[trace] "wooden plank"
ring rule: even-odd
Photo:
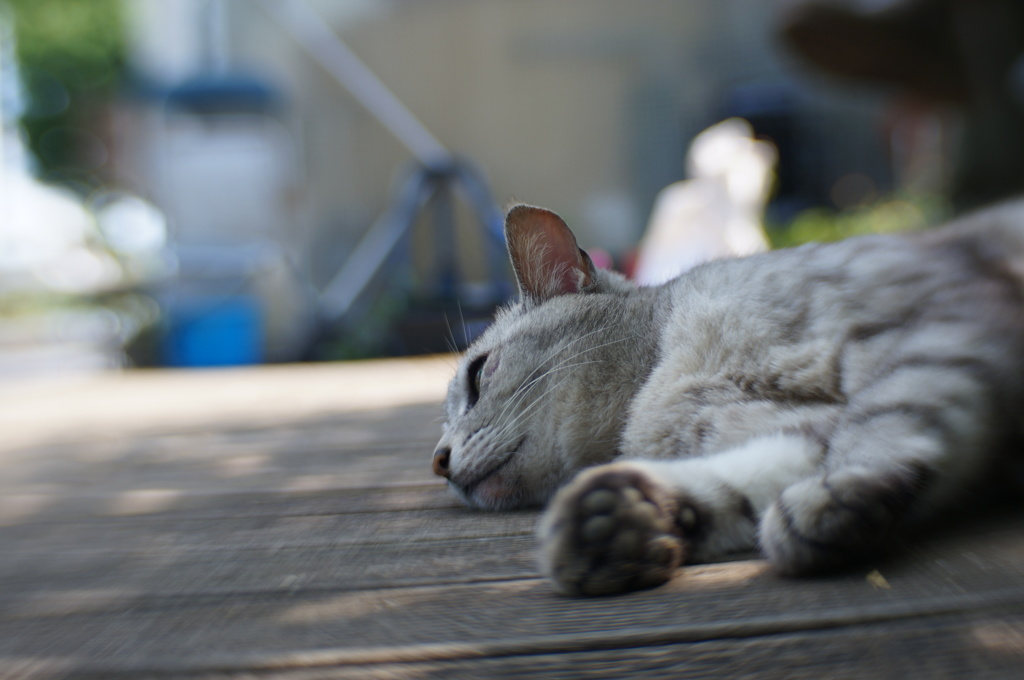
[[[397,482],[375,487],[339,488],[309,491],[272,489],[232,490],[201,492],[188,488],[179,491],[155,489],[135,489],[113,494],[26,494],[22,505],[17,504],[20,495],[14,494],[0,500],[0,537],[4,534],[2,527],[36,523],[42,524],[114,522],[124,518],[144,519],[156,525],[186,519],[226,520],[232,518],[271,517],[291,517],[449,508],[458,508],[463,506],[446,488],[443,480],[437,479],[423,483],[407,483]]]
[[[134,371],[45,384],[37,387],[22,384],[7,390],[0,388],[0,453],[46,444],[100,441],[155,432],[177,432],[210,429],[247,429],[257,425],[275,427],[299,421],[328,421],[340,414],[377,414],[401,428],[400,410],[411,405],[432,404],[434,417],[440,414],[438,405],[443,401],[446,385],[454,371],[454,357],[440,356],[390,360],[288,365],[204,371]]]
[[[269,423],[255,420],[246,424],[206,423],[199,427],[176,427],[171,424],[154,431],[121,435],[101,435],[66,441],[59,439],[0,449],[0,464],[9,465],[35,462],[46,459],[65,460],[81,459],[91,463],[103,462],[106,458],[133,455],[175,456],[185,454],[194,457],[199,452],[212,457],[244,451],[287,450],[336,450],[354,447],[383,448],[419,440],[433,443],[440,434],[440,403],[429,403],[403,406],[385,410],[360,413],[341,412],[307,417],[298,416]]]
[[[5,553],[49,555],[57,559],[70,559],[78,554],[100,552],[121,553],[147,551],[157,554],[271,546],[278,549],[310,548],[356,544],[374,545],[457,538],[472,538],[532,534],[538,516],[531,512],[482,513],[458,507],[392,513],[387,512],[308,516],[256,517],[232,517],[225,520],[185,519],[155,523],[145,518],[126,518],[101,522],[61,523],[0,527],[0,541]]]
[[[170,532],[133,524],[130,537],[113,538],[109,532],[94,533],[63,526],[71,533],[39,538],[30,534],[40,527],[24,527],[29,533],[19,541],[7,541],[0,556],[0,618],[35,609],[34,602],[45,602],[46,612],[77,611],[84,601],[115,609],[129,603],[195,595],[235,593],[294,593],[297,589],[342,591],[360,588],[532,577],[537,575],[533,562],[533,516],[524,513],[479,516],[460,510],[411,513],[365,514],[336,517],[293,518],[288,521],[256,519],[248,528],[227,522],[218,532],[188,530],[194,522],[181,523]]]
[[[142,460],[115,460],[103,465],[56,465],[29,471],[4,468],[8,478],[0,492],[0,526],[32,521],[50,521],[61,516],[80,517],[83,512],[106,516],[165,510],[192,503],[188,498],[224,496],[227,500],[241,494],[277,495],[352,490],[363,488],[444,487],[443,481],[433,475],[429,468],[432,445],[400,449],[361,450],[357,452],[270,456],[256,454],[218,461],[196,461],[185,459],[172,463],[152,463]]]
[[[913,545],[907,555],[827,578],[795,581],[777,578],[757,559],[687,568],[663,588],[614,598],[583,600],[562,597],[536,575],[532,531],[537,513],[476,513],[458,506],[429,471],[430,452],[439,433],[437,401],[424,403],[425,391],[437,392],[448,370],[390,402],[386,387],[410,372],[399,362],[373,370],[369,368],[146,376],[66,390],[54,400],[0,400],[1,425],[14,433],[0,445],[0,677],[131,676],[311,678],[516,677],[744,677],[842,677],[843,672],[862,677],[943,677],[942,672],[998,677],[1021,663],[1024,622],[1024,512],[1018,507],[980,523],[958,523]],[[46,427],[55,403],[71,411],[60,427]],[[137,423],[116,423],[117,407],[141,418]],[[361,399],[357,386],[365,385],[375,397]],[[160,397],[173,395],[166,418]],[[885,578],[867,578],[875,566]]]
[[[169,508],[179,499],[189,496],[235,495],[249,493],[274,494],[354,490],[362,488],[395,488],[430,485],[443,486],[432,474],[422,456],[413,464],[408,464],[409,456],[400,454],[382,454],[359,461],[340,462],[325,468],[311,466],[294,469],[261,469],[242,474],[207,474],[204,470],[184,465],[178,469],[166,467],[137,474],[131,469],[112,470],[109,477],[95,469],[76,477],[72,474],[63,480],[56,475],[46,484],[27,483],[5,496],[0,504],[0,525],[10,525],[33,520],[45,520],[54,515],[74,513],[73,507],[85,505],[80,499],[87,499],[100,515],[119,515],[144,512],[147,507]]]
[[[16,453],[6,454],[0,463],[14,475],[25,475],[33,473],[60,474],[69,468],[76,473],[93,468],[102,471],[114,469],[114,464],[135,468],[152,465],[173,467],[185,465],[198,465],[229,473],[235,471],[229,466],[232,460],[240,458],[246,461],[256,460],[262,463],[276,462],[281,465],[322,464],[389,452],[405,452],[429,463],[434,446],[440,435],[438,424],[425,422],[413,433],[374,440],[370,433],[351,433],[342,428],[324,429],[313,436],[309,433],[283,437],[256,431],[227,438],[216,437],[209,433],[186,437],[168,437],[119,440],[109,442],[24,449]],[[11,488],[18,481],[17,477],[6,476],[0,483]]]
[[[443,486],[430,470],[430,456],[439,433],[435,407],[421,407],[399,410],[404,425],[388,435],[391,421],[375,413],[369,422],[332,423],[311,428],[299,425],[285,432],[262,429],[231,432],[204,432],[30,448],[0,455],[0,525],[94,514],[100,516],[169,510],[179,506],[211,505],[209,500],[221,494],[229,501],[241,494],[280,494],[413,485]],[[197,504],[195,498],[208,499]]]
[[[767,636],[753,639],[735,638],[715,641],[551,654],[528,654],[468,660],[333,666],[328,668],[303,668],[300,662],[294,668],[244,672],[245,679],[258,680],[451,680],[486,678],[532,678],[547,680],[577,680],[617,678],[671,678],[681,680],[704,678],[746,678],[800,680],[863,678],[902,680],[907,678],[952,679],[1018,679],[1024,666],[1024,616],[940,616],[927,622],[907,621],[870,625],[851,630],[843,629]],[[203,680],[227,680],[244,677],[230,671],[166,676],[168,680],[199,677]]]
[[[987,651],[1013,655],[1004,664],[1021,668],[1021,598],[1019,594],[996,605],[997,592],[990,600],[959,596],[935,599],[928,608],[912,612],[896,605],[843,608],[801,616],[786,614],[715,623],[673,624],[584,633],[554,633],[493,639],[474,643],[394,644],[382,647],[330,646],[338,631],[307,630],[307,646],[297,645],[291,635],[287,651],[278,639],[241,637],[254,631],[240,629],[230,617],[221,624],[236,635],[222,635],[220,630],[186,629],[187,620],[169,627],[166,617],[141,620],[129,626],[84,631],[68,626],[65,633],[79,640],[89,637],[72,655],[62,655],[60,647],[36,653],[29,649],[2,659],[5,667],[51,663],[82,674],[177,675],[205,675],[209,673],[277,673],[300,669],[331,669],[405,666],[447,669],[515,668],[515,660],[520,660],[520,671],[530,670],[530,666],[580,666],[593,672],[612,661],[623,663],[651,657],[635,650],[662,651],[653,670],[713,672],[714,677],[742,677],[727,671],[730,664],[736,672],[764,670],[774,657],[782,657],[779,668],[804,668],[807,677],[837,677],[831,672],[821,674],[824,669],[840,670],[889,638],[892,647],[876,653],[871,665],[881,671],[897,657],[908,660],[914,652],[927,654],[917,667],[930,669],[928,640],[952,643],[936,633],[949,620],[976,622],[977,626],[956,625],[953,636],[969,637],[958,646],[945,645],[939,649],[952,653],[940,661],[940,666],[979,657]],[[7,647],[9,640],[38,641],[41,628],[28,625],[17,628],[2,627]],[[876,625],[900,625],[916,634],[893,640],[886,635],[865,637],[865,631]],[[708,650],[690,649],[697,644],[712,645],[728,639],[730,649],[719,647],[709,660]],[[787,649],[775,639],[794,635],[801,643]],[[182,646],[169,650],[163,637],[169,634]],[[937,677],[931,674],[910,673],[910,677]]]
[[[546,653],[550,654],[764,636],[943,616],[1024,612],[1023,548],[1019,524],[995,532],[926,545],[907,558],[882,567],[890,588],[881,588],[862,573],[814,580],[787,580],[768,574],[762,562],[749,561],[689,568],[664,588],[615,598],[578,600],[557,596],[546,582],[531,580],[338,592],[302,591],[256,596],[252,593],[138,603],[127,607],[62,615],[59,627],[44,611],[0,619],[0,660],[44,658],[102,672],[146,672],[157,668],[194,672],[222,669],[276,669],[294,666],[449,661]],[[458,552],[472,562],[465,545]]]
[[[318,548],[288,549],[269,548],[213,550],[177,556],[172,554],[95,552],[61,560],[45,553],[6,562],[0,581],[0,619],[50,618],[79,614],[115,613],[130,609],[170,609],[209,603],[220,605],[229,599],[290,599],[297,596],[328,597],[350,591],[537,579],[532,535],[476,539],[454,539],[368,547],[364,544]]]
[[[28,447],[0,454],[0,464],[6,472],[0,480],[0,488],[14,490],[34,481],[43,481],[47,484],[88,483],[91,478],[105,480],[140,476],[147,473],[166,476],[169,472],[200,474],[226,480],[265,468],[288,470],[305,467],[326,469],[352,461],[388,455],[405,455],[419,463],[417,468],[429,477],[430,457],[440,433],[435,411],[431,408],[429,417],[418,407],[402,417],[403,427],[393,426],[390,421],[356,423],[349,426],[334,423],[329,427],[299,427],[290,432],[261,429],[228,433],[220,431],[178,435],[116,439],[107,441]]]

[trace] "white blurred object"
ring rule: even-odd
[[[255,239],[271,239],[283,244],[289,243],[294,226],[289,199],[296,191],[297,171],[291,134],[271,116],[238,114],[192,115],[186,111],[168,114],[163,132],[162,180],[156,189],[158,202],[167,214],[171,237],[176,244],[230,246],[243,245]]]
[[[768,243],[761,223],[774,175],[778,152],[771,143],[754,139],[752,127],[744,120],[732,117],[705,130],[692,141],[687,160],[688,179],[668,186],[657,197],[647,228],[639,246],[635,277],[640,285],[658,285],[703,262],[721,258],[747,255],[768,250]]]
[[[167,220],[163,213],[151,203],[137,196],[117,191],[99,193],[90,200],[90,207],[106,245],[117,257],[121,265],[124,285],[129,286],[143,285],[152,286],[173,274],[174,263],[167,245],[168,235]]]
[[[94,210],[102,232],[111,248],[117,252],[127,255],[146,254],[161,251],[166,244],[167,237],[165,216],[151,203],[136,196],[124,194],[116,194],[105,200]]]
[[[78,198],[70,191],[43,184],[20,168],[0,167],[0,288],[9,293],[18,290],[50,290],[61,293],[80,294],[94,293],[115,286],[121,279],[121,270],[116,260],[98,244],[100,240],[93,217]]]

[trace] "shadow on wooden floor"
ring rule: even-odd
[[[265,404],[258,420],[216,416],[112,431],[41,429],[0,449],[0,678],[125,677],[200,678],[637,678],[641,677],[938,678],[1019,677],[1024,668],[1024,513],[1017,503],[931,531],[902,554],[841,575],[802,581],[778,578],[756,558],[687,568],[662,589],[605,599],[566,599],[539,578],[533,562],[534,512],[480,513],[461,508],[430,473],[430,455],[440,431],[438,402],[357,407],[348,396],[333,409],[327,389],[310,413],[285,402],[278,413]],[[162,407],[143,379],[131,395]],[[75,388],[102,399],[103,383]],[[321,378],[300,371],[294,385]],[[345,369],[335,367],[331,378],[346,383]],[[199,392],[211,378],[197,377]],[[261,380],[258,368],[246,380]]]

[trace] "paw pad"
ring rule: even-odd
[[[674,509],[667,493],[644,473],[624,463],[594,469],[583,474],[556,496],[541,529],[544,569],[562,590],[571,594],[607,594],[655,586],[665,582],[682,560],[683,540],[674,533],[675,525]]]

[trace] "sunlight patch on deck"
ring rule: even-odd
[[[744,584],[757,578],[769,571],[769,564],[763,560],[745,560],[740,561],[690,566],[681,570],[669,584],[670,589],[681,591],[686,590],[731,587]]]
[[[454,357],[446,355],[411,358],[201,370],[142,370],[100,374],[93,377],[50,383],[46,389],[0,392],[0,427],[5,434],[0,451],[16,451],[23,447],[45,442],[80,440],[83,436],[108,438],[134,433],[168,431],[208,426],[231,427],[271,426],[296,419],[345,413],[367,413],[376,410],[431,403],[441,404],[454,369]]]
[[[89,588],[54,590],[49,592],[34,593],[23,602],[14,606],[9,615],[13,618],[47,618],[105,612],[113,605],[123,606],[127,602],[141,594],[140,589],[121,587],[116,588]]]
[[[158,513],[170,509],[184,495],[182,491],[177,489],[136,489],[123,492],[111,499],[108,514],[112,516],[126,516]]]
[[[993,622],[975,624],[972,628],[972,636],[975,642],[985,649],[1002,653],[1010,653],[1018,655],[1024,655],[1024,624],[1017,622]]]

